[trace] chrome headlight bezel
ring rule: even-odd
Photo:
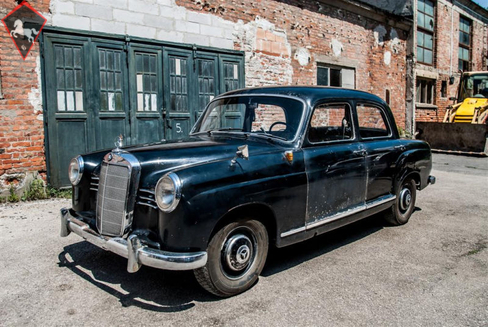
[[[82,157],[81,156],[77,156],[71,160],[69,165],[68,172],[69,178],[72,185],[74,186],[78,185],[82,178],[84,170],[84,161]]]
[[[181,196],[182,183],[180,179],[176,173],[171,172],[166,174],[160,178],[156,186],[155,191],[155,196],[156,202],[160,210],[166,213],[170,213],[178,206]]]

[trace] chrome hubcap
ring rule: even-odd
[[[241,234],[237,234],[230,237],[227,241],[224,246],[223,253],[226,265],[231,271],[237,272],[242,270],[246,268],[250,262],[253,255],[253,246],[251,240],[245,235]]]
[[[404,188],[400,193],[400,197],[399,202],[400,208],[402,211],[406,211],[409,207],[412,201],[412,195],[410,189],[406,188]]]

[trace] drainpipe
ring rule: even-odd
[[[454,21],[453,23],[454,13],[454,5],[452,2],[451,7],[451,33],[450,38],[451,36],[450,47],[450,63],[449,72],[449,76],[450,78],[453,74],[452,70],[453,52],[453,33],[454,27],[453,29]]]

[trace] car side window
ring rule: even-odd
[[[353,132],[351,120],[351,112],[349,104],[321,104],[315,108],[309,125],[308,138],[309,142],[314,143],[318,143],[336,141],[349,140],[353,139]]]
[[[357,111],[359,127],[359,133],[361,138],[365,138],[386,137],[390,135],[390,131],[384,112],[378,107],[367,104],[357,104]]]

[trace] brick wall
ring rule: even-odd
[[[0,193],[9,187],[10,183],[22,186],[29,174],[45,174],[46,168],[44,146],[43,111],[41,103],[39,67],[39,43],[35,43],[30,53],[24,61],[18,51],[7,32],[2,23],[0,27],[0,69],[3,99],[0,99]],[[9,12],[17,6],[17,2],[1,0],[0,5],[0,14],[2,18]],[[30,4],[40,11],[47,12],[49,5],[47,1],[30,1]]]
[[[350,68],[355,71],[354,85],[358,89],[371,92],[383,98],[388,89],[391,100],[390,105],[399,126],[405,127],[406,65],[408,32],[398,27],[396,20],[372,10],[374,19],[314,1],[274,1],[270,0],[252,1],[220,0],[122,0],[106,1],[98,0],[43,0],[28,2],[48,19],[47,25],[83,30],[130,35],[169,41],[245,51],[246,86],[277,85],[315,85],[317,78],[317,64],[323,64]],[[29,174],[45,174],[46,168],[44,145],[44,132],[40,77],[39,43],[35,44],[27,59],[23,61],[3,26],[0,30],[0,67],[4,98],[0,103],[0,182],[0,193],[4,190],[7,182]],[[0,13],[2,18],[17,5],[13,0],[0,0]]]
[[[408,36],[406,32],[360,15],[316,2],[290,1],[261,1],[251,2],[228,0],[187,1],[183,0],[176,0],[177,4],[197,12],[217,13],[220,17],[237,24],[236,32],[237,36],[236,48],[246,51],[246,86],[273,84],[315,85],[317,78],[317,63],[324,63],[328,64],[355,68],[356,76],[356,88],[370,92],[384,98],[387,88],[391,95],[391,107],[398,125],[405,128],[406,66],[406,41]]]

